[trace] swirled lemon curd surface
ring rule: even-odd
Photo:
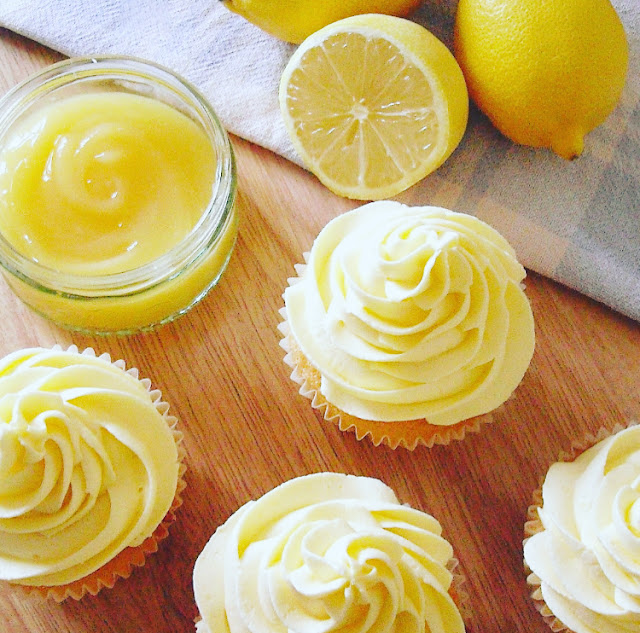
[[[557,462],[550,467],[542,487],[543,505],[537,512],[544,529],[528,539],[523,548],[526,563],[539,580],[542,597],[555,616],[569,629],[577,633],[626,633],[640,630],[640,426],[632,426],[598,443],[571,462]]]
[[[450,593],[453,577],[449,568],[453,553],[451,546],[441,535],[441,526],[432,516],[399,503],[393,491],[379,480],[334,473],[317,473],[288,481],[257,500],[245,504],[216,531],[196,561],[194,572],[194,591],[201,618],[197,626],[198,633],[344,633],[463,633],[465,624]]]
[[[534,349],[534,328],[532,310],[521,286],[526,274],[509,243],[489,225],[472,216],[435,207],[412,207],[389,201],[373,202],[341,215],[329,222],[314,241],[306,267],[284,292],[285,310],[291,334],[305,356],[321,375],[321,392],[328,401],[343,411],[363,419],[388,422],[421,419],[437,425],[449,425],[491,411],[503,403],[517,387],[529,365]]]
[[[91,353],[34,348],[14,352],[0,361],[0,579],[24,585],[63,585],[85,577],[112,559],[126,547],[138,545],[154,531],[169,509],[176,493],[179,465],[175,439],[166,417],[158,408],[144,383],[109,360]]]
[[[166,253],[192,230],[204,212],[212,194],[216,158],[210,141],[200,126],[171,106],[144,96],[122,92],[98,92],[69,96],[41,107],[26,117],[4,141],[0,156],[0,226],[4,236],[21,255],[52,269],[80,275],[100,275],[132,270]]]

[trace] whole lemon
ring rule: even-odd
[[[338,20],[359,14],[378,13],[403,17],[418,7],[422,0],[250,0],[222,0],[225,6],[267,32],[282,40],[294,43],[300,43],[307,37],[321,28]]]
[[[609,0],[460,0],[457,8],[454,39],[455,53],[466,79],[470,95],[477,105],[503,134],[517,143],[535,147],[548,147],[563,158],[574,159],[582,153],[585,135],[606,119],[618,103],[624,85],[628,64],[628,47],[622,23]]]

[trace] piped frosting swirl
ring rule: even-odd
[[[524,546],[525,562],[536,577],[534,584],[538,585],[544,601],[555,616],[567,627],[576,633],[624,633],[640,630],[640,426],[632,426],[599,442],[570,462],[556,462],[549,468],[542,489],[543,505],[538,511],[539,521],[544,529],[527,539]]]
[[[173,426],[175,419],[167,414],[168,406],[160,401],[160,391],[150,391],[149,380],[138,380],[137,370],[125,371],[122,361],[112,363],[108,355],[96,356],[90,348],[81,354],[73,347],[68,350],[33,348],[12,353],[0,361],[0,578],[23,585],[57,586],[83,578],[109,561],[128,546],[137,546],[154,531],[170,508],[178,487],[179,461]]]
[[[450,593],[452,574],[448,567],[452,559],[452,547],[441,535],[441,526],[432,516],[399,503],[394,493],[379,480],[333,473],[319,473],[289,480],[257,500],[246,503],[216,531],[198,558],[194,570],[194,591],[201,617],[198,633],[335,633],[347,631],[351,633],[459,633],[464,631],[463,619]]]
[[[366,204],[329,222],[315,239],[306,265],[285,291],[285,316],[289,330],[305,357],[321,373],[321,394],[331,403],[346,413],[363,419],[386,422],[419,419],[438,425],[449,425],[489,412],[503,403],[517,387],[529,365],[534,350],[534,329],[532,312],[521,285],[526,273],[516,258],[514,250],[500,234],[476,217],[435,207],[409,207],[391,200]]]

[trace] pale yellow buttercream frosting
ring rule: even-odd
[[[640,426],[632,426],[599,442],[570,462],[557,462],[550,467],[542,488],[543,505],[536,510],[543,529],[526,540],[524,546],[525,562],[534,575],[530,580],[541,591],[541,598],[552,613],[564,626],[576,633],[627,633],[640,630]]]
[[[460,633],[465,630],[462,617],[450,593],[452,574],[447,565],[452,561],[452,547],[441,535],[441,526],[432,516],[399,503],[393,491],[377,479],[332,473],[319,473],[290,480],[258,499],[245,504],[216,531],[196,561],[194,572],[194,591],[201,618],[197,626],[199,633],[401,633]]]
[[[532,312],[522,287],[525,273],[509,243],[489,225],[472,216],[436,207],[412,207],[391,201],[378,201],[340,215],[326,225],[314,242],[306,264],[284,292],[286,326],[304,355],[321,375],[320,391],[327,401],[347,413],[362,419],[386,422],[423,419],[434,425],[449,425],[490,412],[506,401],[519,384],[530,363],[534,348],[534,326]]]
[[[28,586],[53,586],[64,585],[85,577],[112,559],[126,547],[138,545],[156,529],[169,509],[176,494],[180,468],[173,426],[175,419],[168,415],[159,391],[150,391],[148,380],[138,380],[137,370],[125,370],[122,361],[112,363],[108,355],[96,356],[91,348],[79,354],[75,346],[65,351],[57,347],[52,349],[32,348],[10,354],[0,361],[0,579]]]

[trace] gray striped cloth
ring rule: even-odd
[[[605,123],[587,136],[583,156],[570,163],[546,151],[517,146],[500,135],[473,107],[464,140],[445,164],[417,185],[397,197],[405,203],[443,206],[478,216],[499,230],[513,245],[524,266],[575,289],[640,322],[640,0],[612,0],[625,26],[630,48],[630,66],[621,103]],[[45,4],[28,0],[1,0],[0,24],[68,55],[125,54],[150,59],[167,66],[191,80],[208,97],[228,131],[299,163],[282,124],[277,99],[277,88],[282,70],[295,47],[273,38],[226,9],[218,0],[49,0]],[[450,47],[456,0],[426,0],[411,18],[429,28]]]

